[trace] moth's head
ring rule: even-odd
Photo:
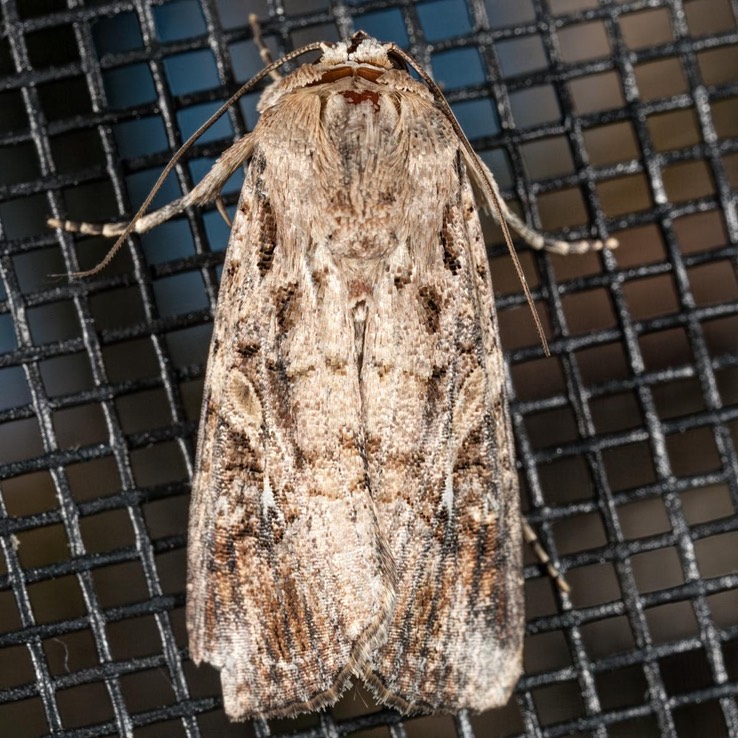
[[[258,112],[263,112],[277,103],[286,95],[292,92],[305,89],[324,90],[324,85],[331,85],[345,78],[353,77],[375,82],[387,73],[407,72],[408,66],[400,55],[396,46],[391,43],[382,43],[360,30],[347,41],[329,44],[322,42],[319,46],[322,55],[312,63],[304,64],[290,74],[266,88],[257,107]]]
[[[362,66],[373,67],[379,70],[397,69],[407,71],[407,64],[396,54],[394,45],[388,43],[384,44],[360,30],[348,41],[331,44],[321,44],[322,54],[315,64],[324,67],[355,67]]]

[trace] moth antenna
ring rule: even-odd
[[[541,321],[520,262],[513,244],[507,221],[504,216],[500,198],[487,175],[477,164],[477,171],[482,174],[482,181],[485,189],[494,206],[506,244],[533,318],[538,335],[545,355],[550,357],[550,352]],[[452,122],[457,132],[461,134],[464,147],[473,162],[478,162],[477,156],[455,118]],[[444,105],[448,112],[453,115],[450,106],[444,101]]]
[[[68,275],[72,278],[83,278],[95,275],[104,269],[112,260],[121,248],[125,240],[135,229],[137,221],[143,216],[170,173],[201,135],[206,131],[244,95],[251,90],[262,80],[284,64],[306,53],[321,49],[321,42],[314,42],[291,52],[270,63],[242,86],[212,115],[190,136],[171,158],[135,215],[122,231],[104,258],[93,268]],[[85,230],[68,221],[61,221],[57,219],[48,219],[47,224],[51,227],[62,227],[66,230],[91,233],[91,229]],[[84,224],[87,228],[91,224]],[[106,234],[101,231],[101,236]]]
[[[256,14],[251,13],[248,18],[252,31],[253,37],[253,41],[257,48],[263,62],[267,67],[271,66],[274,62],[271,52],[264,41],[260,22]],[[282,79],[282,75],[275,69],[269,73],[274,82]]]
[[[526,519],[522,517],[523,534],[526,541],[536,555],[541,564],[545,566],[549,576],[553,579],[560,590],[565,593],[570,593],[571,588],[560,571],[551,560],[548,554],[541,543],[537,535]]]

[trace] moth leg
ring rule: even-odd
[[[270,52],[263,39],[261,26],[257,15],[253,13],[249,15],[249,21],[252,31],[254,43],[259,51],[260,56],[265,66],[269,66],[275,62]],[[280,81],[283,77],[277,70],[273,70],[269,74],[273,81]]]
[[[186,195],[152,212],[137,218],[131,232],[144,233],[180,214],[190,207],[203,205],[216,200],[219,212],[229,221],[219,195],[225,183],[236,170],[250,156],[253,149],[252,135],[248,134],[237,141],[222,154],[205,177]],[[114,237],[122,235],[128,226],[128,222],[110,223],[94,223],[63,220],[52,218],[47,220],[47,225],[52,228],[59,228],[65,231],[87,235],[100,235],[104,237]]]
[[[232,222],[230,216],[227,211],[225,204],[222,198],[219,193],[215,200],[215,204],[218,211],[221,216],[230,229],[232,227]]]
[[[563,575],[551,560],[548,554],[542,545],[537,535],[525,518],[522,519],[523,533],[525,540],[531,547],[541,563],[545,566],[550,577],[553,579],[560,590],[568,594],[572,590]]]
[[[615,249],[618,245],[618,240],[612,237],[604,241],[596,239],[586,239],[575,241],[568,241],[552,238],[541,233],[530,227],[513,212],[508,207],[500,194],[498,186],[493,174],[482,160],[477,156],[477,162],[488,178],[497,198],[502,215],[509,226],[519,234],[528,245],[537,250],[543,250],[562,255],[579,254],[606,249]],[[492,214],[497,220],[497,214],[495,208],[489,208]]]

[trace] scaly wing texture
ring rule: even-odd
[[[521,672],[523,617],[519,504],[512,433],[504,393],[504,369],[495,316],[488,265],[472,191],[452,133],[449,137],[413,136],[413,160],[429,159],[427,147],[457,152],[444,174],[453,183],[440,188],[433,168],[415,171],[440,192],[451,193],[428,205],[437,208],[437,227],[428,231],[428,241],[416,240],[412,276],[404,282],[387,275],[374,292],[377,298],[367,315],[361,380],[371,484],[382,528],[397,567],[397,597],[386,644],[378,649],[365,676],[380,700],[405,712],[492,708],[506,703]],[[435,110],[420,110],[408,119],[431,125]]]
[[[486,256],[455,133],[427,90],[398,69],[378,77],[345,74],[328,85],[315,84],[316,69],[307,64],[284,81],[292,88],[264,112],[254,132],[255,149],[229,246],[209,365],[190,527],[188,622],[192,655],[220,667],[227,712],[234,718],[291,714],[334,702],[351,672],[363,675],[381,700],[406,711],[482,709],[504,703],[519,673],[523,622],[516,478]]]
[[[226,712],[232,719],[289,715],[335,702],[353,670],[382,641],[393,596],[391,563],[378,532],[375,508],[368,490],[354,332],[343,283],[333,278],[316,283],[310,275],[321,268],[309,237],[283,222],[268,193],[286,172],[270,159],[267,130],[250,166],[229,243],[208,366],[189,531],[187,618],[192,658],[220,668]]]

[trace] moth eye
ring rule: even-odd
[[[403,71],[408,71],[408,67],[404,60],[396,54],[389,52],[388,54],[388,58],[392,64],[393,69],[397,69]]]

